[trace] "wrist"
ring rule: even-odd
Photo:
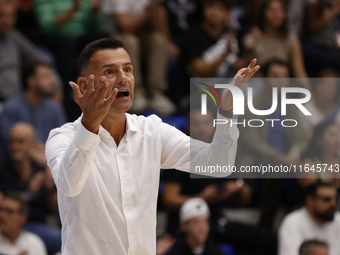
[[[220,106],[219,109],[219,114],[225,117],[229,118],[233,118],[233,109],[232,109],[228,111],[227,111]]]
[[[87,118],[83,116],[81,120],[82,125],[89,131],[93,133],[98,134],[99,130],[100,123],[96,123],[92,121],[90,120],[92,119],[87,119]]]

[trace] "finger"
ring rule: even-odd
[[[100,92],[99,96],[99,100],[101,100],[105,99],[106,96],[109,88],[109,84],[110,83],[106,82],[105,81],[104,86]]]
[[[93,74],[89,75],[89,76],[87,84],[87,89],[85,93],[85,94],[90,95],[92,92],[93,94],[94,88],[94,80],[95,76]]]
[[[71,81],[69,83],[73,91],[74,97],[74,101],[78,103],[79,99],[83,96],[82,95],[79,89],[79,86],[75,83]]]
[[[118,93],[118,89],[116,87],[111,94],[106,100],[105,98],[105,105],[111,105],[112,103],[115,99]]]
[[[254,68],[255,64],[256,65],[257,60],[255,57],[250,63],[248,66],[248,68],[252,68],[250,69]]]
[[[95,88],[95,92],[93,92],[97,94],[97,95],[98,100],[103,89],[104,87],[105,89],[106,78],[105,76],[101,76]]]

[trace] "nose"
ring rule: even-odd
[[[121,84],[125,84],[127,81],[127,77],[123,69],[120,69],[118,74],[117,77],[117,83]]]

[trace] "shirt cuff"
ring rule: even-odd
[[[94,148],[98,146],[100,139],[99,135],[93,133],[86,129],[81,122],[80,120],[77,129],[75,133],[74,140],[75,145],[82,150],[90,151],[94,149]]]
[[[224,136],[229,136],[229,137],[237,139],[239,136],[239,131],[236,123],[237,121],[238,120],[234,117],[235,118],[228,118],[224,116],[219,113],[219,110],[217,110],[217,119],[221,120],[225,120],[226,121],[221,121],[217,123],[216,124],[216,132]],[[231,123],[235,123],[236,124],[231,124]]]

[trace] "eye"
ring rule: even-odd
[[[111,69],[109,69],[105,71],[105,74],[110,75],[114,73]]]
[[[127,71],[127,73],[131,72],[131,68],[128,67],[124,69],[126,73]]]

